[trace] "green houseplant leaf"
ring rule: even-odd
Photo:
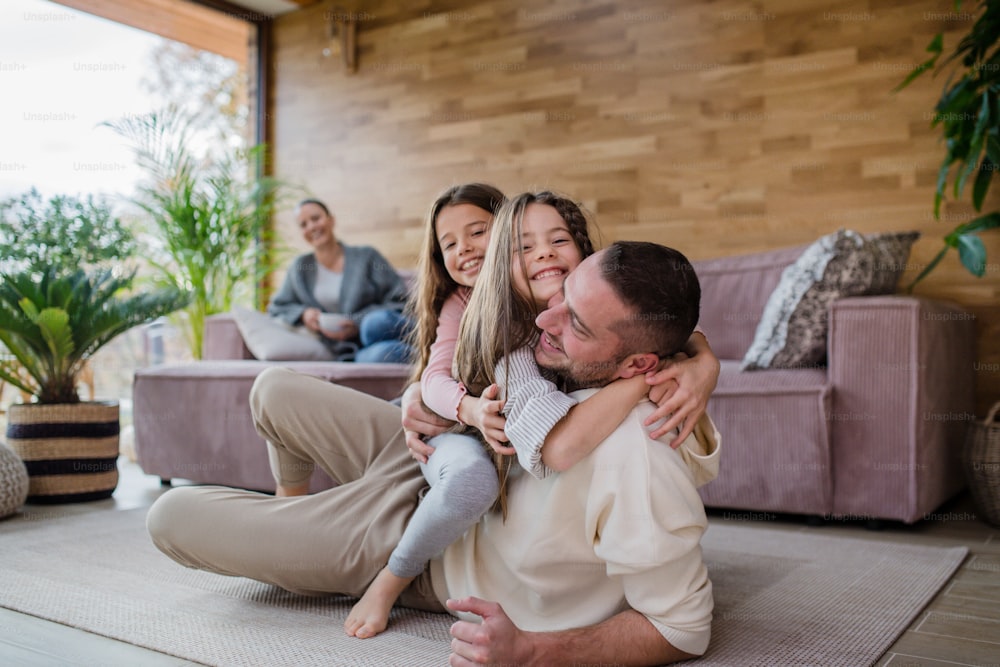
[[[171,313],[187,304],[190,296],[176,288],[129,295],[126,291],[131,285],[134,273],[116,277],[111,269],[66,271],[57,267],[49,267],[39,275],[29,271],[12,274],[0,274],[0,340],[13,358],[0,360],[0,378],[33,395],[42,403],[74,403],[79,401],[76,386],[77,377],[84,362],[106,343],[132,327]],[[18,372],[18,366],[24,370],[27,378]]]
[[[986,195],[994,172],[998,165],[992,161],[987,154],[980,165],[973,187],[973,205],[977,211],[981,210]]]
[[[969,272],[979,277],[985,274],[986,256],[986,249],[981,239],[973,233],[959,234],[957,244],[960,260]]]
[[[907,86],[915,79],[936,65],[938,59],[943,51],[943,34],[936,34],[926,49],[927,52],[934,54],[931,58],[920,64],[894,89],[894,92],[901,90]]]
[[[972,205],[980,212],[987,199],[993,179],[993,173],[1000,165],[1000,48],[1000,3],[995,0],[981,0],[977,5],[977,18],[949,56],[939,61],[944,51],[944,37],[942,33],[936,35],[926,49],[933,56],[917,66],[893,91],[898,91],[908,86],[927,71],[939,72],[951,64],[951,74],[936,104],[932,127],[940,128],[946,151],[939,167],[933,202],[933,215],[939,220],[949,180],[952,179],[952,196],[957,199],[962,197],[971,177],[972,181]],[[984,276],[987,258],[985,246],[977,232],[998,227],[995,214],[987,214],[967,223],[958,225],[945,235],[943,247],[928,265],[907,287],[911,290],[936,268],[950,248],[955,248],[963,265],[973,275]],[[956,10],[962,5],[956,1]]]

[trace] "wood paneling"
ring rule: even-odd
[[[758,2],[718,1],[502,0],[400,3],[384,0],[337,10],[327,2],[279,17],[274,26],[274,86],[270,106],[277,175],[301,184],[334,207],[343,239],[378,246],[398,266],[413,264],[425,209],[436,194],[448,185],[478,178],[511,192],[547,186],[569,193],[595,211],[603,239],[640,238],[671,244],[695,259],[737,254],[808,242],[843,226],[863,232],[917,229],[924,233],[912,254],[903,284],[913,278],[938,250],[944,232],[973,214],[968,203],[948,204],[940,222],[931,216],[934,181],[941,149],[929,115],[944,79],[927,77],[897,95],[890,91],[922,57],[932,35],[944,27],[949,49],[969,24],[946,0],[924,0],[912,3],[818,0]],[[987,233],[990,262],[985,279],[973,278],[951,256],[916,292],[963,303],[976,317],[979,339],[977,378],[979,415],[1000,395],[1000,233]],[[349,75],[327,35],[326,22],[335,11],[353,11],[358,22],[358,71]],[[281,232],[291,243],[300,243],[288,211],[279,218]]]

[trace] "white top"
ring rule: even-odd
[[[696,655],[707,650],[713,609],[712,588],[701,555],[700,540],[708,522],[696,487],[714,478],[718,470],[720,435],[706,415],[677,451],[669,447],[670,433],[653,442],[642,422],[656,407],[644,399],[609,438],[570,470],[538,479],[513,468],[508,491],[508,520],[491,511],[431,564],[432,583],[440,601],[472,595],[498,602],[518,627],[530,631],[554,631],[596,624],[628,608],[641,612],[674,647]],[[597,390],[587,389],[570,395],[580,401]]]
[[[335,313],[341,312],[340,307],[340,299],[343,273],[331,271],[317,262],[316,282],[313,291],[314,298],[322,307],[324,312]]]

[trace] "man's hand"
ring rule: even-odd
[[[682,352],[667,360],[663,369],[647,374],[646,380],[651,386],[648,398],[659,406],[644,422],[647,427],[669,416],[666,422],[651,432],[649,437],[656,439],[680,426],[680,434],[669,445],[676,448],[692,433],[695,426],[707,408],[708,400],[718,381],[720,364],[702,334],[696,333],[689,342],[691,357]]]
[[[460,600],[449,599],[446,604],[452,611],[473,613],[483,618],[482,623],[459,621],[453,624],[450,632],[452,636],[450,662],[451,667],[468,667],[482,664],[532,666],[596,664],[660,665],[696,657],[671,645],[644,615],[630,609],[619,613],[595,625],[553,632],[530,632],[522,630],[513,623],[499,604],[474,597],[467,597]]]
[[[421,462],[426,463],[434,449],[423,441],[423,437],[433,437],[446,431],[452,423],[429,410],[422,402],[419,383],[413,383],[407,387],[401,398],[402,422],[406,442],[412,457]]]
[[[453,667],[466,667],[483,664],[530,665],[533,657],[531,634],[517,628],[498,603],[474,597],[469,597],[459,600],[448,600],[446,604],[451,611],[470,612],[483,618],[482,624],[459,620],[452,625],[450,632],[453,638],[451,644],[452,652],[449,663]]]

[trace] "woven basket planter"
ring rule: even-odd
[[[18,456],[9,448],[0,443],[0,519],[16,512],[23,505],[28,494],[29,480],[25,466]]]
[[[74,404],[13,404],[8,409],[7,443],[22,460],[27,468],[30,483],[27,502],[45,504],[91,501],[110,497],[118,483],[117,459],[119,451],[119,407],[117,402],[82,402]]]
[[[994,525],[1000,526],[1000,419],[1000,401],[992,407],[985,421],[972,423],[969,428],[963,452],[963,465],[974,503],[986,521]]]

